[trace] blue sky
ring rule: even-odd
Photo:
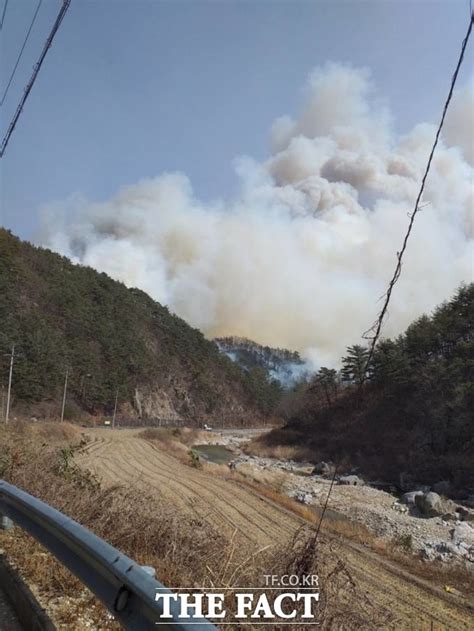
[[[468,0],[428,1],[218,1],[74,0],[43,67],[0,166],[0,223],[26,239],[35,236],[40,206],[79,193],[92,200],[105,200],[120,187],[166,171],[181,170],[190,177],[197,197],[205,200],[232,195],[236,186],[233,160],[243,153],[262,160],[267,153],[270,125],[277,116],[298,113],[305,80],[311,69],[332,60],[370,68],[380,96],[390,106],[397,130],[403,133],[422,120],[438,120],[470,14]],[[45,0],[7,101],[0,112],[2,135],[5,130],[59,8],[60,0]],[[36,5],[36,0],[10,0],[1,37],[0,84],[3,90]],[[462,79],[472,72],[472,56],[465,65]]]

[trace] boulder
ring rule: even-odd
[[[415,496],[415,505],[423,516],[430,517],[442,516],[448,519],[451,515],[455,516],[456,505],[450,500],[443,498],[438,494],[432,491],[427,493],[423,493]]]
[[[318,463],[314,467],[311,475],[320,475],[324,477],[332,477],[335,471],[335,467],[333,463],[329,462],[329,463],[323,461]]]
[[[432,561],[435,559],[436,553],[433,545],[429,542],[425,542],[422,546],[420,550],[422,557],[423,558],[428,561]]]
[[[338,481],[340,485],[346,485],[361,486],[365,484],[363,480],[356,475],[347,475],[345,476],[341,476]]]
[[[474,510],[467,508],[463,506],[459,506],[455,509],[459,516],[459,519],[464,522],[474,522]]]
[[[423,491],[411,491],[403,494],[400,499],[400,502],[409,506],[414,506],[415,504],[415,498],[420,495],[423,495]]]
[[[461,522],[453,528],[450,532],[452,540],[455,544],[459,544],[463,543],[469,546],[474,545],[474,528],[465,522]]]

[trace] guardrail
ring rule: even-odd
[[[149,629],[158,629],[178,631],[216,631],[216,627],[204,618],[194,617],[190,610],[188,623],[179,618],[179,604],[171,599],[170,606],[171,619],[165,621],[159,618],[163,612],[160,602],[155,601],[156,593],[172,593],[134,561],[78,523],[45,503],[7,482],[0,480],[0,513],[8,517],[31,535],[46,548],[101,600],[111,613],[127,630],[145,631]]]
[[[228,429],[232,428],[237,429],[243,429],[254,428],[255,421],[238,419],[231,417],[223,417],[215,419],[196,417],[188,419],[174,418],[126,418],[118,415],[114,423],[116,428],[123,427],[145,428],[152,427],[171,427],[175,428],[192,427],[204,429],[205,425],[217,430]],[[96,424],[101,427],[105,421],[109,421],[112,426],[113,416],[102,415],[102,422]],[[263,425],[262,429],[267,426]]]

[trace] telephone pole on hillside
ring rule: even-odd
[[[67,389],[68,381],[69,369],[66,369],[65,379],[64,386],[63,396],[61,412],[61,422],[65,421],[64,420],[65,404],[66,403]]]
[[[119,388],[117,388],[116,392],[114,410],[112,422],[112,427],[114,430],[115,426],[116,416],[117,411],[118,399],[119,392]]]
[[[3,422],[5,418],[5,388],[3,384],[2,383],[2,388],[1,407],[1,418]]]
[[[10,357],[9,380],[8,382],[7,399],[5,417],[5,424],[8,424],[10,409],[11,394],[11,390],[13,370],[15,351],[15,346],[13,343]]]

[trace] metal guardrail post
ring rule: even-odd
[[[31,535],[46,548],[101,600],[113,615],[129,631],[145,631],[149,629],[168,631],[216,631],[216,627],[206,619],[195,617],[191,609],[188,623],[180,619],[178,602],[171,600],[170,605],[170,612],[173,618],[168,621],[159,620],[163,611],[160,603],[155,601],[156,592],[171,594],[172,592],[131,559],[78,523],[50,506],[7,482],[0,480],[0,512],[8,517]]]
[[[8,517],[7,516],[0,513],[0,530],[9,530],[13,528],[13,521]]]

